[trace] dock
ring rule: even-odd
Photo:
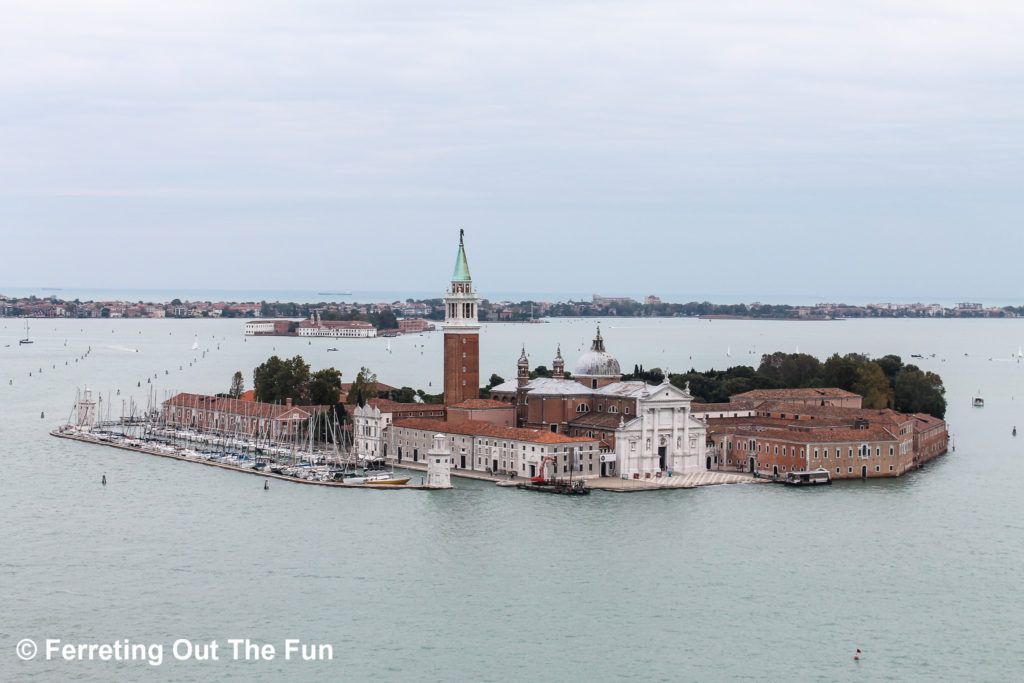
[[[274,479],[299,484],[355,489],[396,490],[445,490],[440,487],[407,484],[403,485],[379,484],[368,483],[364,484],[351,484],[342,482],[305,480],[269,472],[265,472],[242,468],[227,464],[198,459],[190,458],[170,453],[108,441],[102,441],[95,438],[90,438],[83,433],[65,432],[58,428],[50,431],[51,436],[68,439],[99,446],[103,446],[197,464],[253,475],[266,479]]]
[[[768,483],[771,479],[755,478],[749,473],[717,471],[703,471],[684,475],[677,475],[648,479],[624,479],[612,477],[594,477],[584,478],[588,489],[612,492],[630,492],[696,488],[705,486],[752,483]],[[520,483],[529,482],[528,478],[517,477],[511,478],[506,474],[495,474],[483,472],[452,469],[451,476],[493,482],[499,487],[514,488]],[[425,463],[405,461],[398,462],[389,458],[388,463],[408,470],[426,471]]]

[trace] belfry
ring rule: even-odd
[[[459,246],[450,288],[445,292],[444,351],[444,403],[449,406],[479,397],[479,344],[478,297],[473,287],[464,246],[464,231],[460,230]]]

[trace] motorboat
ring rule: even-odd
[[[786,485],[799,486],[829,485],[832,483],[830,474],[825,468],[817,468],[816,470],[800,472],[789,472],[784,482]]]

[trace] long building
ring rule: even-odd
[[[499,426],[484,422],[468,420],[456,423],[434,419],[408,418],[395,421],[388,431],[389,448],[398,464],[404,461],[422,462],[436,434],[445,437],[457,469],[495,474],[510,474],[527,477],[552,474],[552,469],[544,469],[550,462],[556,476],[568,476],[571,470],[577,477],[601,477],[601,449],[597,440],[580,437],[570,437],[545,430]]]
[[[947,451],[948,434],[944,420],[923,414],[911,415],[888,409],[877,410],[822,404],[822,396],[831,395],[848,404],[860,405],[860,397],[837,389],[822,389],[817,397],[801,400],[801,390],[760,390],[757,397],[768,399],[758,403],[751,413],[708,418],[708,449],[705,465],[708,469],[747,471],[770,477],[784,477],[789,473],[825,468],[836,479],[900,476]],[[732,397],[749,401],[753,391]],[[722,410],[716,406],[704,414],[714,415]]]
[[[299,426],[315,414],[330,411],[330,406],[294,406],[290,398],[282,405],[188,393],[180,393],[162,403],[161,414],[166,425],[225,434],[233,434],[274,439],[289,437],[297,433]]]

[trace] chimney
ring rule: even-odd
[[[286,406],[287,408],[291,408],[292,406],[292,398],[286,398]]]

